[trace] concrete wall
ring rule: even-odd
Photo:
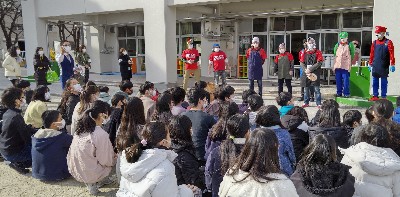
[[[397,65],[399,65],[400,57],[400,31],[399,27],[400,15],[398,14],[398,10],[400,7],[400,0],[375,0],[374,5],[373,13],[374,15],[373,20],[374,26],[383,26],[387,27],[389,33],[390,31],[389,39],[392,40],[395,48],[395,56]],[[396,66],[396,71],[389,74],[389,80],[388,95],[400,95],[399,87],[398,82],[400,78],[400,67]],[[376,38],[374,32],[373,34],[373,40],[377,39]]]

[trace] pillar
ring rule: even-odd
[[[43,47],[44,51],[50,52],[48,50],[46,21],[38,17],[36,6],[36,1],[21,1],[22,7],[23,26],[24,30],[25,46],[26,51],[27,71],[27,75],[29,76],[34,74],[33,60],[35,51],[38,46]],[[45,54],[49,57],[49,53]]]
[[[98,27],[90,26],[86,26],[84,32],[85,30],[86,43],[87,51],[91,58],[92,64],[91,62],[92,67],[90,71],[92,72],[99,73],[101,72],[101,64],[99,41],[100,38],[99,33],[99,29]]]
[[[168,1],[160,0],[144,1],[144,23],[145,45],[146,80],[155,83],[176,83],[177,79],[176,44],[176,7],[169,7],[167,4]]]

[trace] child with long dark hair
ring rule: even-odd
[[[227,139],[222,142],[221,145],[215,148],[211,151],[210,155],[207,160],[206,165],[205,173],[206,177],[206,183],[207,189],[212,191],[212,196],[218,196],[219,187],[224,175],[233,165],[235,160],[238,156],[243,147],[245,142],[245,138],[248,134],[250,127],[247,116],[237,114],[230,117],[226,123],[227,135]]]
[[[171,110],[173,105],[172,99],[173,99],[171,94],[167,92],[165,92],[160,95],[160,97],[159,95],[155,106],[155,110],[153,114],[150,119],[152,121],[159,121],[165,123],[163,124],[168,124],[172,116]]]
[[[175,173],[175,168],[172,162],[177,157],[176,153],[167,149],[171,146],[170,136],[164,124],[160,122],[149,122],[143,130],[142,140],[130,146],[121,152],[121,172],[122,176],[117,196],[158,196],[179,197],[193,196],[193,191],[186,185],[178,185]]]
[[[77,104],[80,100],[80,93],[82,89],[81,85],[79,83],[76,79],[72,78],[66,81],[66,85],[64,90],[62,94],[60,103],[57,109],[61,114],[63,118],[66,122],[66,128],[69,133],[71,133],[72,116],[75,108]]]
[[[113,181],[108,177],[116,161],[117,156],[115,154],[107,132],[103,130],[101,126],[109,120],[108,116],[110,111],[110,105],[102,101],[95,101],[92,106],[92,107],[85,111],[82,117],[78,122],[77,126],[76,133],[73,137],[72,143],[67,157],[68,167],[70,173],[75,179],[86,184],[90,194],[95,195],[99,192],[98,188],[106,184],[111,184]]]
[[[71,128],[71,133],[73,136],[77,128],[77,123],[87,109],[89,109],[98,98],[100,92],[99,91],[98,87],[94,85],[87,85],[83,91],[80,95],[80,102],[75,106],[72,117]]]
[[[349,173],[349,168],[338,161],[336,151],[337,149],[335,141],[331,136],[323,134],[318,134],[306,148],[303,153],[302,159],[299,162],[295,173],[290,177],[296,187],[299,196],[310,197],[321,196],[344,197],[351,197],[354,193],[354,177]]]
[[[264,128],[258,128],[252,132],[241,153],[232,166],[225,175],[219,189],[219,196],[223,197],[234,196],[239,196],[254,197],[258,196],[275,197],[284,197],[288,196],[293,197],[298,197],[296,190],[293,184],[285,174],[281,173],[279,162],[278,151],[279,141],[274,131]]]

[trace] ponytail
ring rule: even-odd
[[[126,149],[125,153],[127,162],[129,163],[133,163],[137,162],[145,149],[147,149],[147,144],[146,140],[143,139],[140,143],[133,144],[133,145],[127,148]]]
[[[99,100],[94,102],[92,107],[86,111],[85,112],[83,116],[80,120],[79,119],[77,125],[76,134],[79,135],[85,133],[93,133],[96,127],[96,121],[95,121],[99,116],[101,113],[108,114],[110,113],[110,105],[107,103]]]
[[[232,167],[232,165],[239,154],[236,147],[233,140],[235,139],[230,137],[229,138],[223,141],[220,147],[221,165],[221,174],[225,174],[228,170],[228,169]]]
[[[81,94],[80,97],[80,108],[78,109],[78,113],[81,114],[87,110],[90,106],[88,106],[92,103],[91,99],[91,95],[98,93],[99,91],[98,87],[94,85],[88,85]]]

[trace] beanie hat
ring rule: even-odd
[[[348,32],[341,32],[339,35],[340,40],[341,39],[348,38]]]

